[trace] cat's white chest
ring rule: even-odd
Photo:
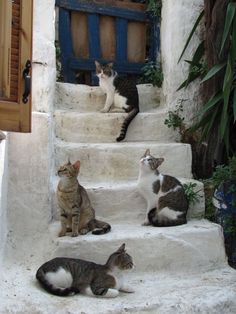
[[[157,206],[156,205],[157,203],[161,193],[161,191],[158,192],[158,194],[153,191],[153,183],[158,180],[162,181],[162,177],[158,176],[157,176],[153,173],[148,173],[150,174],[145,173],[145,174],[140,173],[139,175],[138,182],[137,186],[140,193],[146,200],[150,209]]]
[[[107,79],[106,79],[99,77],[99,85],[103,91],[104,93],[109,94],[114,94],[115,88],[113,84],[113,78]]]
[[[120,270],[115,268],[116,269],[111,270],[113,271],[108,274],[112,275],[115,279],[116,283],[116,286],[114,288],[118,290],[120,290],[123,286],[124,282],[123,275]]]
[[[153,193],[153,184],[157,179],[157,177],[156,176],[152,174],[148,174],[144,175],[143,174],[139,174],[138,183],[137,185],[140,192],[144,197],[145,194],[149,194],[148,195]]]

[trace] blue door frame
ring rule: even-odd
[[[151,29],[150,36],[150,46],[148,60],[151,61],[155,61],[158,52],[160,48],[160,31],[157,17],[151,15],[146,12],[136,11],[134,10],[96,4],[79,0],[56,0],[56,4],[59,8],[59,38],[61,53],[61,61],[64,80],[65,82],[74,83],[76,82],[76,71],[80,70],[85,71],[91,71],[93,74],[95,70],[94,60],[104,63],[110,61],[101,59],[99,28],[99,16],[103,15],[115,17],[116,19],[116,57],[113,61],[114,67],[118,73],[127,74],[139,74],[145,63],[128,62],[127,57],[127,35],[128,21],[134,21],[148,23]],[[71,11],[84,12],[88,14],[88,27],[89,59],[77,58],[74,56],[71,32],[71,20],[70,15]]]

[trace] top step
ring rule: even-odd
[[[89,112],[98,112],[104,107],[106,97],[100,87],[90,86],[86,85],[63,83],[56,83],[56,93],[55,108],[60,109],[77,111],[82,113]],[[144,112],[158,107],[160,103],[160,88],[155,87],[151,84],[141,84],[137,85],[139,96],[140,108],[140,112]]]

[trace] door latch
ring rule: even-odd
[[[31,78],[30,74],[31,62],[30,60],[27,60],[25,66],[24,70],[23,71],[23,78],[25,82],[25,87],[22,99],[23,103],[27,103],[28,102],[28,98],[31,91]]]

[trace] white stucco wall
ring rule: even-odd
[[[161,33],[161,54],[164,79],[162,91],[163,91],[163,97],[162,101],[164,105],[168,106],[172,111],[181,99],[185,100],[183,103],[184,109],[185,121],[188,122],[192,119],[200,103],[199,88],[199,80],[195,81],[188,88],[175,92],[181,84],[187,77],[189,65],[183,60],[191,60],[194,52],[200,41],[201,28],[198,28],[191,41],[181,61],[177,63],[192,28],[195,22],[203,8],[204,0],[196,0],[192,1],[188,0],[180,0],[176,1],[170,0],[162,0],[163,5],[162,8]]]
[[[7,192],[8,166],[7,150],[8,142],[4,140],[0,143],[0,267],[3,259],[5,244],[6,242],[7,228],[6,210],[7,206]]]
[[[7,212],[8,231],[6,255],[13,258],[16,253],[20,257],[29,254],[34,255],[34,250],[39,248],[32,243],[39,242],[40,238],[45,234],[52,216],[51,213],[51,192],[50,177],[53,167],[52,126],[51,120],[55,90],[56,73],[55,64],[55,55],[54,40],[55,36],[54,25],[54,0],[42,0],[38,1],[34,1],[33,28],[33,46],[32,87],[32,133],[28,134],[8,133],[8,158],[9,162]],[[29,253],[29,245],[31,249]]]

